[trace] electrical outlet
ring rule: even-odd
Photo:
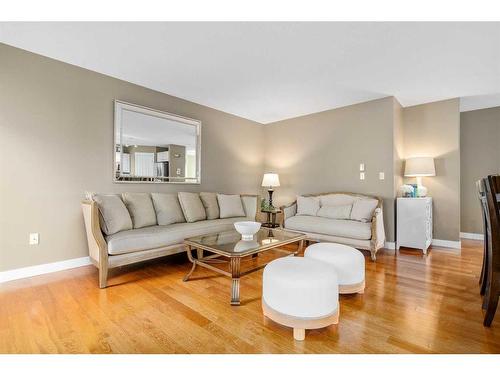
[[[385,173],[383,172],[379,172],[379,178],[380,180],[384,180],[385,178]]]
[[[360,180],[365,180],[365,174],[366,173],[362,172],[360,174]]]
[[[29,244],[32,245],[38,245],[39,243],[39,233],[30,233],[29,236]]]
[[[359,166],[359,170],[362,171],[366,170],[365,169],[365,164],[363,163],[362,162]]]

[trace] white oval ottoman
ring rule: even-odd
[[[263,290],[262,305],[264,315],[278,323],[293,328],[294,338],[298,340],[305,340],[305,329],[315,329],[338,323],[339,312],[337,275],[334,268],[325,263],[301,257],[283,257],[275,260],[266,265],[263,275]]]
[[[362,253],[358,250],[352,247],[346,245],[333,243],[317,243],[307,247],[304,254],[305,258],[319,261],[327,263],[335,268],[337,273],[340,294],[363,293],[365,288],[365,259]]]

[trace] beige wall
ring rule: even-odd
[[[277,122],[265,126],[265,170],[279,173],[281,185],[276,191],[274,200],[278,205],[294,201],[297,194],[337,191],[348,191],[376,195],[384,198],[384,204],[387,239],[392,242],[394,235],[394,183],[393,172],[394,134],[393,119],[396,111],[393,97],[391,97]],[[366,178],[363,182],[359,178],[359,163],[364,163]],[[385,180],[378,180],[378,172],[385,172]]]
[[[434,238],[444,240],[459,241],[460,225],[460,122],[459,99],[454,99],[404,108],[403,113],[404,154],[406,158],[418,156],[430,156],[435,158],[436,176],[423,178],[423,183],[428,189],[428,195],[433,197],[434,212]],[[415,183],[415,178],[404,180],[408,183]]]
[[[471,233],[483,233],[483,227],[480,207],[475,186],[475,181],[490,174],[496,174],[500,173],[500,107],[464,112],[460,116],[461,178],[461,231]]]
[[[0,169],[1,173],[0,194],[0,271],[26,266],[87,256],[80,202],[85,191],[112,192],[135,191],[209,191],[258,193],[263,166],[263,125],[83,69],[0,44]],[[202,185],[189,185],[113,184],[112,179],[113,153],[113,99],[118,99],[202,120]],[[40,232],[40,245],[28,246],[28,232]]]
[[[294,200],[296,194],[335,191],[348,191],[376,195],[384,198],[385,223],[388,242],[394,240],[394,198],[402,181],[403,159],[410,156],[427,155],[436,157],[437,177],[423,179],[435,201],[434,238],[457,240],[460,229],[460,156],[458,99],[402,109],[395,99],[390,97],[264,125],[93,72],[0,44],[0,165],[1,174],[0,195],[0,271],[27,266],[86,256],[87,249],[79,203],[85,191],[112,192],[137,191],[205,191],[267,193],[259,187],[263,171],[279,172],[282,186],[276,189],[275,202],[280,205]],[[113,99],[118,99],[202,120],[202,185],[186,185],[116,184],[112,182],[113,160]],[[40,246],[28,246],[29,232],[40,232]],[[365,163],[366,180],[359,181],[359,163]],[[385,180],[379,180],[378,172],[385,172]]]

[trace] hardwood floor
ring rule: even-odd
[[[181,280],[190,267],[184,253],[152,263],[125,268],[110,280],[111,287],[100,291],[97,286],[97,271],[90,266],[3,284],[0,288],[0,353],[7,353],[500,353],[500,314],[490,328],[484,328],[478,282],[481,265],[482,242],[464,240],[461,254],[435,249],[425,258],[416,250],[401,250],[397,256],[388,251],[381,251],[375,264],[366,258],[366,289],[363,295],[340,296],[340,325],[319,330],[307,331],[305,342],[295,342],[292,337],[292,329],[281,326],[263,317],[261,310],[261,288],[262,270],[245,277],[241,281],[242,306],[230,306],[230,279],[198,267],[189,283]],[[250,264],[270,260],[270,254],[246,263]]]

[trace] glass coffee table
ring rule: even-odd
[[[299,233],[278,229],[261,228],[253,237],[252,241],[245,241],[241,240],[241,235],[235,230],[188,238],[184,242],[187,246],[187,254],[190,261],[193,264],[191,269],[182,281],[188,281],[195,269],[197,265],[204,267],[216,272],[232,278],[231,293],[231,305],[240,305],[240,278],[246,275],[264,268],[266,264],[241,272],[241,262],[242,258],[253,256],[254,257],[265,251],[272,250],[291,256],[298,254],[302,250],[306,235]],[[290,251],[280,248],[281,246],[298,242],[298,247],[296,251]],[[213,266],[217,263],[229,263],[229,271]],[[197,249],[197,257],[193,258],[192,249]],[[211,253],[205,257],[204,251]]]

